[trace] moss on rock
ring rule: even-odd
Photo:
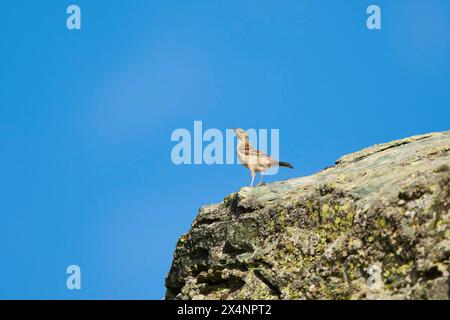
[[[449,299],[450,247],[450,131],[413,137],[375,146],[342,158],[334,166],[312,176],[288,180],[250,189],[245,188],[226,197],[223,202],[201,208],[189,232],[179,239],[171,269],[166,280],[166,299]]]

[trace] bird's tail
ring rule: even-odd
[[[289,163],[287,162],[279,162],[279,164],[278,162],[279,166],[286,167],[293,169],[295,168]]]

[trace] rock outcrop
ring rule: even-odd
[[[226,197],[223,202],[202,207],[189,232],[181,237],[177,244],[171,269],[166,280],[166,299],[449,299],[450,284],[450,131],[416,136],[374,146],[340,158],[333,166],[313,175],[253,188],[245,188]]]

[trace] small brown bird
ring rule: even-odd
[[[261,184],[263,177],[262,172],[272,167],[279,166],[286,167],[294,169],[294,167],[289,163],[275,160],[266,154],[254,148],[250,145],[248,134],[244,130],[239,128],[235,128],[234,131],[238,139],[237,152],[238,157],[241,163],[251,171],[251,175],[252,177],[250,186],[252,188],[256,172],[260,172],[261,179],[259,184]]]

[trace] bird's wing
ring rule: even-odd
[[[269,161],[273,161],[273,160],[270,156],[263,152],[252,147],[248,145],[247,145],[245,149],[245,155],[248,156],[255,156],[259,158],[260,159],[264,158],[268,160]]]
[[[270,158],[270,156],[269,156],[263,152],[259,150],[255,149],[251,148],[253,149],[249,149],[248,152],[249,155],[253,155],[257,156],[268,157]]]

